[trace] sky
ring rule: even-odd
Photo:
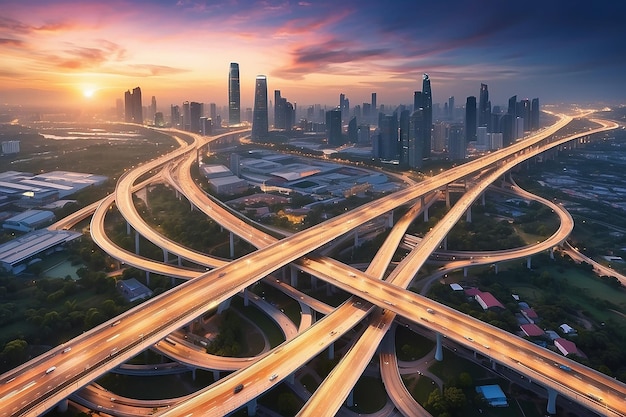
[[[481,82],[488,85],[492,105],[505,105],[509,97],[540,98],[541,104],[602,102],[615,105],[626,101],[626,0],[567,1],[561,0],[386,0],[217,1],[205,0],[53,0],[0,0],[0,104],[20,105],[113,107],[125,91],[140,85],[145,106],[154,95],[160,110],[169,111],[169,105],[190,101],[227,105],[229,63],[238,62],[240,67],[242,109],[252,107],[256,75],[267,75],[270,99],[277,88],[291,103],[339,105],[339,93],[344,93],[352,106],[370,101],[372,91],[377,93],[378,104],[411,104],[414,91],[422,90],[422,73],[430,75],[434,103],[443,103],[452,95],[460,106],[468,95],[478,96]]]

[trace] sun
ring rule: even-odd
[[[92,89],[86,89],[82,91],[85,98],[89,98],[93,97],[95,91]]]

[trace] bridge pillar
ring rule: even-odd
[[[550,248],[549,253],[551,261],[552,260],[554,260],[554,248]]]
[[[436,333],[436,347],[435,358],[438,362],[443,360],[443,352],[442,337],[441,333]]]
[[[449,186],[447,183],[445,189],[446,209],[447,208],[449,209],[451,206],[450,199],[450,195]]]
[[[230,255],[231,259],[234,259],[234,236],[233,232],[230,232],[229,237]]]
[[[444,237],[443,244],[443,249],[446,250],[447,250],[447,237],[448,236]]]
[[[138,254],[139,254],[140,247],[139,242],[140,244],[140,237],[139,232],[136,231],[135,234],[135,253]]]
[[[256,416],[257,402],[256,398],[251,399],[253,400],[248,401],[247,406],[247,414],[250,416]]]
[[[131,234],[131,227],[129,223],[127,221],[126,224],[126,234],[129,235]]]
[[[218,381],[220,378],[220,371],[218,370],[213,370],[213,377],[214,381]]]
[[[481,200],[482,206],[485,206],[486,205],[486,201],[485,194],[487,192],[483,192],[481,195]]]
[[[178,266],[182,266],[182,259],[179,255],[177,258],[177,262]]]
[[[393,223],[394,225],[393,218],[393,210],[389,212],[388,219],[388,226],[389,228],[393,228]]]
[[[195,381],[196,379],[196,368],[194,367],[191,368],[192,376],[192,380]]]
[[[491,363],[491,367],[493,371],[497,371],[497,364],[496,362],[492,360]]]
[[[244,306],[247,307],[249,306],[249,292],[247,287],[243,289],[244,301]]]
[[[170,277],[171,286],[174,287],[175,285],[175,277],[171,276],[173,277]]]
[[[498,274],[498,263],[495,263],[494,266],[495,270],[495,274]]]
[[[346,406],[350,407],[354,406],[354,389],[351,389],[346,399]]]
[[[56,407],[58,412],[63,413],[67,412],[68,408],[68,399],[63,399],[59,403],[58,402]]]
[[[531,259],[530,255],[528,258],[527,256],[527,261],[526,263],[527,269],[532,269]]]
[[[331,343],[328,347],[328,359],[332,360],[333,358],[334,360],[334,343]]]
[[[557,395],[558,395],[557,391],[551,388],[547,388],[548,395],[547,412],[552,415],[556,414],[556,403]]]
[[[298,279],[298,272],[295,268],[291,267],[290,268],[290,285],[293,287],[297,287]]]
[[[311,286],[313,290],[317,289],[318,280],[316,276],[312,275],[310,276],[311,280]]]
[[[150,271],[146,271],[146,279],[147,285],[150,285]]]
[[[466,277],[468,276],[468,267],[466,266],[464,267],[463,268],[463,276]]]
[[[290,373],[288,377],[283,380],[292,385],[295,384],[295,375],[294,373]]]
[[[471,205],[467,207],[466,214],[466,221],[467,223],[471,223],[472,222],[472,218]]]
[[[168,255],[168,250],[166,248],[162,248],[163,252],[164,263],[168,263],[169,253]]]
[[[228,308],[229,308],[230,304],[230,298],[227,300],[226,300],[219,304],[217,313],[220,314]]]
[[[423,220],[424,222],[428,222],[429,220],[429,207],[424,207],[423,212]]]

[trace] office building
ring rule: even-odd
[[[466,98],[465,115],[465,130],[466,142],[476,141],[477,129],[477,114],[476,96],[470,96]]]
[[[396,161],[400,159],[400,145],[398,135],[398,115],[395,113],[391,115],[382,114],[379,118],[379,128],[380,132],[379,143],[379,159],[387,161]]]
[[[530,111],[530,129],[533,130],[538,130],[540,125],[539,120],[540,113],[539,100],[538,98],[533,98],[531,102]]]
[[[488,86],[485,84],[481,84],[480,89],[479,99],[478,106],[478,127],[489,127],[488,124],[490,117],[491,109],[491,105],[489,99]]]
[[[196,102],[191,102],[189,106],[190,112],[189,131],[195,133],[201,133],[200,119],[203,115],[203,104]]]
[[[267,86],[267,79],[265,75],[259,75],[256,77],[255,88],[255,93],[253,115],[251,137],[253,141],[262,140],[268,136],[268,109]]]
[[[171,111],[170,115],[171,115],[170,119],[172,128],[180,128],[181,124],[180,120],[181,116],[180,111],[180,107],[177,105],[171,105]]]
[[[295,113],[294,106],[283,97],[282,98],[280,90],[275,90],[274,109],[274,126],[276,129],[287,130],[287,131],[291,130],[295,123]]]
[[[432,95],[431,85],[429,75],[425,73],[423,76],[422,92],[423,96],[424,118],[424,125],[423,158],[429,158],[431,153],[432,129],[433,112]]]
[[[463,160],[466,158],[467,142],[464,133],[463,125],[459,123],[455,123],[450,125],[448,133],[448,153],[450,160],[455,161]]]
[[[452,121],[455,120],[456,115],[455,114],[455,100],[454,96],[452,96],[448,98],[448,119]]]
[[[191,122],[191,111],[190,102],[186,101],[185,100],[182,107],[183,109],[181,126],[183,130],[188,131],[192,130],[191,129],[190,120]]]
[[[341,111],[338,107],[334,109],[326,112],[326,131],[328,138],[328,144],[332,146],[339,146],[343,144],[342,132],[341,117]]]
[[[241,115],[240,92],[239,63],[231,63],[229,71],[229,125],[237,125],[241,123]]]
[[[131,92],[130,90],[125,92],[125,121],[128,123],[132,123],[143,124],[143,111],[142,104],[141,91],[140,87],[136,87]]]
[[[408,164],[410,168],[415,168],[419,169],[423,166],[424,158],[423,151],[425,148],[424,143],[426,135],[424,131],[425,125],[425,112],[423,108],[419,108],[413,112],[409,119],[408,153]]]
[[[409,131],[410,125],[409,121],[411,112],[405,109],[400,112],[399,125],[399,131],[400,153],[400,165],[404,167],[408,167],[409,161]]]

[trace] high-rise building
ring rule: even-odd
[[[217,112],[216,103],[210,103],[210,112],[209,116],[213,122],[215,125],[215,123],[217,119]]]
[[[491,108],[489,99],[488,86],[481,83],[479,99],[478,108],[478,127],[488,127],[488,123],[490,118]]]
[[[414,92],[413,105],[413,111],[415,111],[421,108],[424,108],[424,96],[422,92],[423,91],[416,91]]]
[[[157,111],[157,105],[155,96],[152,96],[151,99],[150,111],[149,116],[150,120],[154,120],[154,117]]]
[[[255,95],[253,113],[252,129],[251,136],[252,140],[262,140],[268,136],[268,108],[267,85],[267,79],[265,75],[257,75],[255,85]]]
[[[450,120],[454,120],[456,116],[455,115],[455,100],[454,96],[450,96],[448,99],[448,119]]]
[[[477,114],[476,96],[470,96],[466,98],[465,115],[465,131],[466,141],[468,142],[476,140],[477,130]]]
[[[371,95],[371,109],[375,114],[377,110],[377,93],[373,92]]]
[[[142,104],[141,91],[140,87],[135,87],[131,92],[130,90],[125,92],[125,121],[128,123],[132,123],[143,124],[143,111]]]
[[[451,124],[449,129],[448,138],[448,152],[450,160],[454,161],[461,160],[465,159],[466,157],[467,142],[463,134],[463,126],[460,124]]]
[[[514,120],[517,116],[517,96],[515,95],[511,97],[510,97],[508,101],[508,107],[507,114],[511,115]]]
[[[538,98],[533,98],[531,102],[531,109],[530,120],[531,118],[530,126],[531,130],[538,130],[540,125],[539,120],[540,113],[539,100]]]
[[[424,111],[424,127],[423,158],[429,158],[431,153],[432,129],[433,112],[432,95],[431,85],[429,75],[425,73],[423,76],[423,83],[422,88]]]
[[[379,158],[386,161],[399,160],[400,158],[400,144],[398,136],[398,116],[396,112],[391,115],[381,115],[379,119],[380,138],[379,139]]]
[[[350,120],[348,124],[348,128],[347,132],[348,136],[348,141],[351,143],[357,143],[358,138],[357,121],[357,117],[355,116],[350,119]]]
[[[425,148],[424,144],[425,136],[424,128],[425,126],[425,112],[423,108],[419,108],[411,114],[409,121],[408,150],[408,165],[412,168],[420,168],[423,166],[424,158],[423,151]]]
[[[181,122],[182,128],[182,129],[186,131],[190,131],[191,129],[191,123],[190,125],[191,117],[190,102],[186,100],[183,104],[182,123]]]
[[[191,102],[189,106],[190,108],[190,112],[189,131],[195,133],[200,133],[201,131],[200,119],[203,117],[203,104],[196,102]]]
[[[523,128],[525,132],[530,131],[531,117],[531,107],[529,99],[522,99],[518,104],[518,117],[522,117],[524,122],[523,124]]]
[[[326,112],[326,131],[328,138],[328,144],[332,146],[339,146],[343,144],[342,132],[341,117],[341,111],[338,107],[334,109]]]
[[[172,128],[180,128],[180,116],[181,118],[180,111],[180,107],[177,105],[171,105],[171,111],[170,115],[171,115],[170,119]]]
[[[280,90],[275,90],[274,111],[274,127],[277,129],[291,130],[295,123],[295,113],[294,106],[283,97],[282,98]]]
[[[239,63],[231,63],[229,73],[229,125],[237,125],[241,123],[241,115],[240,92]]]

